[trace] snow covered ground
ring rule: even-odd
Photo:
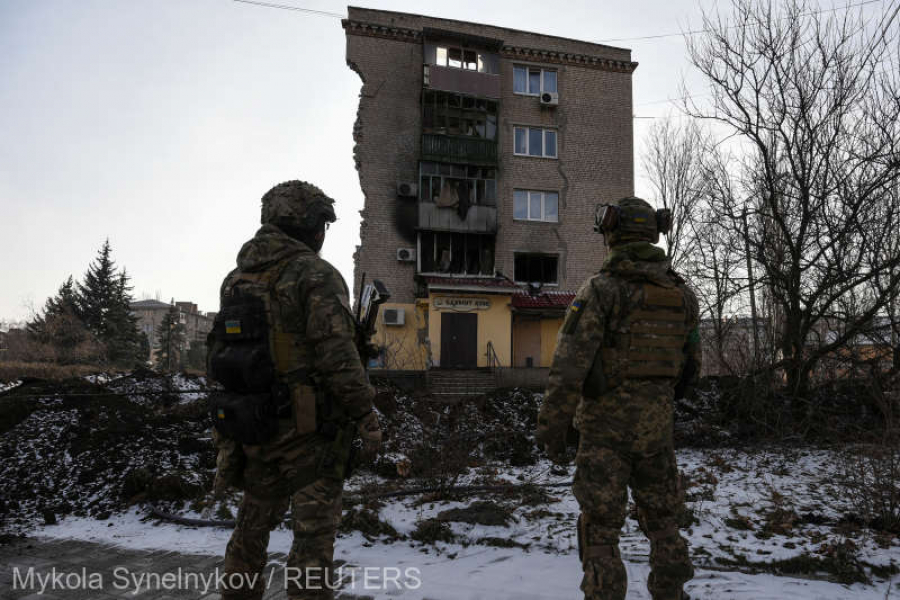
[[[829,451],[680,451],[678,461],[687,478],[688,507],[693,511],[693,525],[685,530],[698,573],[687,589],[694,598],[748,600],[791,598],[799,600],[828,599],[883,599],[900,592],[888,571],[872,572],[871,566],[889,566],[900,563],[900,544],[895,537],[874,535],[867,529],[848,527],[840,518],[850,509],[833,496],[835,456]],[[379,598],[447,600],[578,599],[580,575],[573,525],[578,508],[568,488],[549,489],[550,498],[526,506],[512,497],[483,496],[452,502],[425,502],[418,496],[386,501],[377,515],[397,531],[396,538],[368,538],[358,530],[339,536],[335,556],[351,566],[398,568],[404,575],[399,590],[393,581],[385,581],[383,592],[349,588]],[[134,509],[104,521],[71,517],[54,526],[44,526],[31,534],[99,541],[136,549],[162,549],[201,554],[222,554],[229,535],[229,530],[194,528],[145,520],[144,514]],[[491,501],[509,516],[507,525],[486,525],[445,520],[455,536],[454,542],[419,543],[409,537],[420,523],[450,509],[467,507],[477,500]],[[776,576],[766,563],[791,559],[833,560],[836,555],[853,557],[850,562],[867,573],[871,583],[847,585],[827,581],[827,573],[798,577]],[[649,546],[634,520],[628,518],[621,545],[629,575],[629,599],[649,598],[646,588]],[[494,467],[493,479],[545,483],[567,481],[573,473],[552,475],[546,462],[527,468]],[[287,553],[292,534],[281,528],[273,533],[270,551]],[[371,478],[359,477],[347,487],[365,487]],[[485,477],[484,466],[472,478]],[[499,539],[513,547],[496,547]]]
[[[21,381],[15,381],[6,383],[0,382],[0,393],[13,389],[21,385]]]

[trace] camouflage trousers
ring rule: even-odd
[[[584,574],[581,586],[586,600],[624,600],[627,589],[627,574],[618,549],[619,536],[626,517],[629,486],[636,502],[640,527],[651,542],[650,562],[652,570],[648,580],[648,588],[653,600],[681,600],[683,585],[694,575],[685,540],[678,533],[677,520],[683,507],[674,452],[671,447],[651,454],[635,453],[592,443],[583,435],[575,463],[577,467],[573,490],[581,509],[579,521],[579,544]]]
[[[240,508],[235,529],[227,546],[223,570],[225,587],[222,592],[222,600],[260,600],[265,590],[265,578],[261,575],[267,562],[267,549],[271,532],[282,520],[289,505],[294,539],[287,559],[284,577],[278,580],[278,585],[286,587],[288,597],[292,599],[315,600],[330,599],[334,596],[327,584],[332,568],[335,535],[341,516],[342,481],[322,478],[297,491],[288,498],[263,499],[245,492]],[[230,586],[231,579],[241,580],[244,585]],[[241,574],[241,579],[232,575]]]

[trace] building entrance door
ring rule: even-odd
[[[441,356],[440,363],[441,367],[458,368],[477,368],[477,314],[443,312],[441,316]]]
[[[539,367],[541,359],[541,319],[518,317],[513,324],[513,366],[520,367]]]

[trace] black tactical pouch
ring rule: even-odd
[[[250,294],[241,294],[239,289],[224,300],[208,338],[210,353],[208,359],[208,375],[225,388],[225,392],[216,392],[210,395],[208,405],[213,425],[220,434],[243,444],[258,445],[270,441],[278,432],[278,417],[290,417],[290,398],[286,387],[275,382],[273,361],[270,353],[265,305],[261,297]]]
[[[214,321],[213,328],[209,335],[208,346],[211,350],[208,363],[208,374],[228,390],[236,392],[264,392],[270,388],[274,380],[274,365],[270,354],[265,304],[261,298],[237,291],[225,300]]]
[[[262,444],[272,439],[278,431],[277,411],[269,393],[248,394],[225,392],[212,392],[209,398],[209,409],[214,427],[221,435],[243,444],[254,445]]]

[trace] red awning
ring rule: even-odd
[[[575,293],[566,291],[549,291],[534,295],[523,292],[518,293],[512,297],[512,306],[515,309],[532,310],[545,310],[550,309],[565,310],[575,297]]]

